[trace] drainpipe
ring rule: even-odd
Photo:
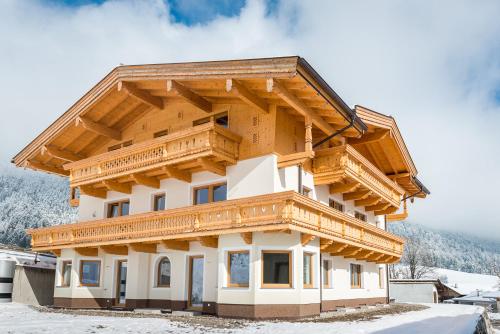
[[[321,248],[319,254],[320,254],[319,259],[320,259],[319,272],[320,279],[319,280],[320,288],[319,286],[320,294],[320,313],[323,312],[322,302],[323,288],[323,269],[324,271],[323,264],[321,250]]]
[[[301,164],[299,164],[298,167],[298,192],[299,194],[303,194],[302,176],[302,172],[303,168]]]
[[[336,131],[320,141],[313,145],[313,148],[315,148],[320,145],[328,141],[338,135],[342,133],[350,128],[354,126],[355,119],[354,116],[353,117],[352,116],[348,125]]]
[[[385,266],[386,278],[386,282],[387,300],[387,304],[391,303],[390,302],[390,293],[389,288],[390,290],[389,279],[389,264],[386,264]],[[384,217],[384,230],[387,231],[387,222],[385,214]]]

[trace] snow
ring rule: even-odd
[[[0,333],[21,334],[63,333],[67,334],[90,333],[108,334],[127,333],[142,333],[146,334],[167,333],[223,333],[246,334],[254,333],[275,334],[304,333],[341,334],[363,334],[367,333],[380,334],[410,333],[419,334],[435,333],[448,334],[468,334],[473,333],[478,319],[483,311],[482,307],[463,305],[427,304],[429,309],[396,315],[388,315],[372,321],[319,323],[315,322],[249,322],[246,327],[230,329],[207,328],[180,322],[173,322],[166,319],[83,316],[53,313],[40,313],[22,304],[0,304]]]
[[[477,290],[484,291],[493,291],[498,290],[497,285],[499,281],[498,276],[479,274],[462,272],[448,269],[437,268],[435,269],[437,277],[447,275],[448,283],[442,282],[451,288],[462,294],[467,295]]]

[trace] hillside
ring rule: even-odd
[[[489,240],[457,232],[444,231],[430,228],[419,224],[402,222],[389,224],[388,230],[398,235],[408,238],[415,236],[433,256],[436,261],[436,267],[472,273],[489,274],[494,274],[494,263],[500,264],[500,241]]]

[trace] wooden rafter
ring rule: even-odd
[[[120,81],[118,84],[118,91],[122,91],[130,95],[144,103],[156,108],[161,109],[165,108],[164,107],[163,99],[159,97],[153,96],[146,91],[139,89],[132,83],[128,82]]]
[[[373,255],[376,252],[368,250],[363,250],[357,254],[357,258],[361,260],[366,259]]]
[[[177,168],[169,166],[164,166],[166,167],[162,167],[162,171],[166,174],[166,178],[174,178],[185,182],[190,183],[192,179],[191,173],[187,172],[188,171],[183,171]]]
[[[240,233],[241,238],[242,238],[245,243],[251,245],[253,241],[253,233],[251,232],[242,232],[244,233]]]
[[[218,247],[218,237],[208,236],[204,236],[206,237],[198,237],[197,239],[200,243],[201,245],[205,247],[216,248]]]
[[[334,254],[343,250],[349,246],[350,245],[339,243],[332,243],[334,244],[325,249],[325,252],[327,252],[331,254]]]
[[[363,206],[374,205],[380,202],[382,200],[379,198],[364,198],[366,199],[356,200],[355,201],[355,206],[359,206],[357,207]]]
[[[108,127],[96,122],[92,121],[84,116],[81,116],[76,119],[76,126],[81,125],[86,129],[99,135],[103,136],[120,141],[122,138],[121,132],[115,129]]]
[[[348,141],[349,144],[354,145],[367,144],[379,141],[385,138],[390,134],[390,130],[377,130],[377,131],[365,135],[360,138],[349,138]]]
[[[313,124],[326,134],[330,135],[335,131],[333,127],[328,124],[325,120],[311,109],[298,98],[287,89],[278,81],[272,78],[267,79],[267,92],[274,92],[283,100],[303,116],[312,118]]]
[[[163,240],[162,243],[165,248],[170,249],[182,251],[189,251],[190,247],[190,245],[188,241],[178,240]]]
[[[208,171],[219,175],[224,176],[226,175],[226,171],[225,166],[222,165],[218,163],[216,163],[206,158],[199,158],[198,161],[202,168]]]
[[[205,112],[210,113],[213,111],[212,103],[183,85],[178,82],[174,80],[167,80],[167,92],[173,92],[182,97],[189,103]]]
[[[98,189],[94,188],[91,186],[79,186],[81,194],[94,197],[101,198],[105,199],[107,196],[107,191],[104,189]]]
[[[71,162],[77,161],[83,159],[84,157],[82,156],[50,145],[47,145],[42,147],[42,154],[47,154],[53,158],[55,158]]]
[[[74,249],[79,255],[86,256],[98,256],[98,248],[96,247],[78,247]]]
[[[360,186],[360,183],[358,182],[350,182],[352,183],[340,184],[341,183],[337,184],[330,185],[330,194],[338,193],[342,193],[349,192],[353,191]]]
[[[61,249],[52,249],[54,250],[49,251],[57,257],[60,257],[61,255]]]
[[[315,239],[315,236],[310,234],[302,233],[301,236],[301,242],[302,246],[305,246],[310,242]]]
[[[376,211],[375,210],[374,215],[382,215],[391,214],[395,212],[399,208],[392,206],[390,206],[384,210]]]
[[[381,259],[381,258],[385,256],[386,255],[382,253],[376,253],[372,255],[367,258],[368,260],[373,261],[377,261]]]
[[[132,191],[131,186],[130,184],[120,183],[115,181],[111,181],[107,180],[108,181],[103,181],[103,183],[108,190],[110,190],[127,194],[131,194]]]
[[[157,178],[144,176],[145,175],[135,173],[135,174],[130,175],[132,179],[136,184],[145,186],[158,189],[160,186],[160,182]]]
[[[349,257],[353,257],[363,249],[359,247],[349,247],[341,251],[336,253],[335,255],[340,256]]]
[[[118,255],[128,255],[128,247],[123,245],[104,245],[99,247],[105,252],[109,254]]]
[[[345,201],[350,200],[359,200],[364,199],[366,198],[372,194],[372,191],[368,190],[362,190],[360,191],[359,191],[348,193],[343,194],[343,198]]]
[[[236,80],[232,79],[226,79],[226,91],[231,92],[235,94],[242,100],[248,104],[266,113],[270,112],[269,111],[269,107],[266,101],[265,101],[253,93],[248,90],[243,84]]]
[[[157,244],[136,243],[131,243],[133,244],[129,244],[130,249],[131,249],[136,252],[151,253],[157,253]]]
[[[329,239],[321,238],[320,241],[320,250],[324,250],[331,246],[333,244],[333,240]]]
[[[365,208],[366,211],[374,211],[383,210],[387,209],[390,205],[389,203],[379,203],[379,204],[367,206]]]
[[[27,161],[25,166],[29,168],[41,170],[50,173],[69,176],[69,171],[53,166],[48,165],[40,163],[41,162],[31,161]]]

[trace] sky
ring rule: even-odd
[[[395,117],[418,169],[420,178],[432,193],[426,200],[417,200],[410,207],[410,221],[438,228],[468,232],[500,240],[499,202],[497,195],[500,185],[500,30],[500,0],[463,1],[459,0],[356,1],[244,0],[201,1],[189,0],[96,1],[86,0],[2,0],[0,4],[0,110],[0,164],[8,164],[11,158],[113,68],[121,64],[158,63],[294,55],[303,56],[350,106],[359,104]]]

